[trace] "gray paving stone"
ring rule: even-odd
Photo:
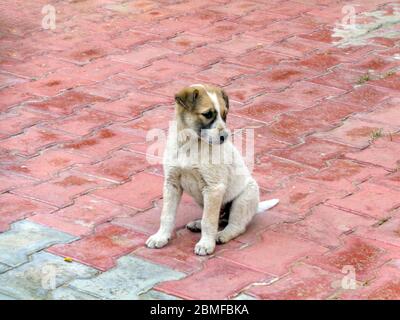
[[[60,287],[58,288],[52,292],[48,298],[50,300],[99,300],[100,298],[73,289],[69,287]]]
[[[10,269],[12,267],[6,266],[8,265],[2,264],[0,262],[0,274]]]
[[[11,229],[4,233],[0,234],[0,262],[10,266],[17,266],[28,261],[28,255],[54,244],[73,241],[74,237],[70,235],[29,221],[24,220],[15,223],[11,225]]]
[[[10,296],[6,295],[4,295],[0,293],[0,300],[16,300],[16,299]]]
[[[65,262],[63,258],[46,252],[41,252],[31,256],[31,261],[18,267],[4,273],[0,274],[0,293],[12,296],[18,299],[46,299],[58,287],[76,278],[89,278],[93,277],[99,273],[99,271],[90,267],[81,264],[76,262],[69,263]]]
[[[257,300],[257,299],[249,295],[242,293],[240,294],[233,299],[234,300]]]
[[[84,280],[79,279],[73,281],[68,285],[73,289],[106,299],[120,300],[121,299],[139,299],[141,293],[151,289],[156,283],[171,280],[176,280],[185,277],[185,274],[132,256],[124,256],[119,259],[115,268],[103,273],[92,279]]]
[[[156,290],[149,290],[149,291],[143,294],[139,295],[139,299],[142,300],[181,300],[180,298],[170,295],[166,294]]]

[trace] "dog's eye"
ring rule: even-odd
[[[207,119],[211,119],[213,117],[213,113],[210,109],[210,111],[203,113],[201,114]]]

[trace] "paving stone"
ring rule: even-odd
[[[17,153],[24,156],[31,156],[40,151],[53,145],[63,143],[72,140],[73,136],[67,134],[62,132],[47,128],[33,127],[27,129],[22,133],[11,137],[8,139],[0,141],[0,147]]]
[[[152,288],[157,282],[180,279],[185,276],[183,273],[177,272],[161,266],[130,256],[126,256],[119,259],[116,267],[91,279],[76,279],[68,285],[72,288],[88,294],[97,296],[103,299],[121,300],[132,299],[139,299],[141,294]]]
[[[377,273],[377,277],[369,282],[367,285],[358,287],[354,290],[344,290],[338,297],[339,299],[348,300],[398,300],[400,296],[399,270],[399,263],[397,259],[392,262],[390,262],[382,267]]]
[[[10,224],[18,220],[21,220],[34,214],[46,214],[56,210],[57,208],[45,204],[40,202],[25,198],[20,197],[9,193],[5,193],[0,196],[0,232],[3,232],[9,229]]]
[[[0,275],[0,283],[1,287],[0,292],[14,297],[18,299],[31,300],[42,300],[53,294],[54,290],[58,287],[68,282],[77,278],[90,278],[96,275],[98,271],[94,269],[75,262],[70,263],[66,262],[61,258],[45,252],[41,252],[31,256],[32,260],[25,264]]]
[[[383,124],[375,122],[369,122],[356,119],[349,119],[344,122],[343,125],[329,131],[315,134],[314,136],[320,138],[338,142],[343,144],[362,149],[368,146],[376,134],[383,135],[398,131],[398,127]]]
[[[26,106],[35,110],[41,111],[48,112],[60,115],[64,115],[71,114],[75,108],[81,107],[83,106],[92,104],[96,102],[103,102],[107,100],[102,97],[83,93],[72,90],[52,98],[40,102],[30,103],[26,104]]]
[[[5,165],[3,168],[9,172],[14,172],[18,174],[38,179],[49,179],[57,174],[61,171],[76,164],[84,163],[88,163],[90,159],[79,155],[75,155],[62,150],[50,149],[42,151],[39,155],[26,160],[15,161],[11,164]]]
[[[149,291],[139,296],[139,300],[182,300],[177,297],[170,295],[164,293],[156,290],[149,290]]]
[[[118,217],[113,219],[112,223],[118,225],[131,229],[138,232],[150,235],[154,234],[158,229],[163,202],[160,200],[155,202],[154,207],[144,211],[125,217]],[[202,217],[202,210],[194,201],[191,197],[184,193],[181,200],[176,217],[175,225],[177,230],[183,228],[189,222]]]
[[[331,295],[337,290],[335,282],[338,282],[343,276],[343,275],[331,273],[318,268],[309,266],[305,264],[301,264],[294,266],[290,274],[270,284],[251,287],[247,292],[263,300],[319,300],[328,298]]]
[[[240,294],[234,298],[232,299],[235,300],[257,300],[256,298],[247,294],[242,293]]]
[[[250,246],[237,250],[229,250],[221,254],[222,258],[259,272],[263,272],[277,276],[281,276],[287,273],[291,265],[296,262],[303,259],[308,256],[319,255],[327,251],[327,249],[317,244],[307,240],[272,231],[266,231],[260,234],[260,240]]]
[[[115,128],[104,128],[95,133],[89,137],[85,137],[81,139],[76,139],[75,141],[63,144],[62,148],[71,152],[75,153],[92,158],[95,160],[97,159],[106,157],[112,150],[120,149],[123,145],[128,144],[134,142],[140,142],[143,140],[138,137],[134,135],[132,131],[130,131],[125,128],[124,129],[113,127]]]
[[[201,271],[193,274],[183,279],[176,281],[165,281],[158,284],[155,288],[160,291],[186,299],[225,299],[232,296],[251,283],[263,281],[270,281],[273,277],[268,274],[255,271],[247,268],[235,263],[218,258],[214,258],[207,261]],[[225,284],[224,286],[218,286],[221,282]]]
[[[387,170],[373,166],[364,165],[353,161],[337,159],[338,160],[331,161],[328,168],[318,171],[320,172],[303,175],[304,178],[326,186],[331,189],[344,190],[351,192],[355,191],[358,184],[371,179],[383,177],[387,174]]]
[[[17,266],[27,261],[28,261],[28,256],[33,253],[54,244],[72,241],[74,237],[68,234],[61,232],[27,221],[21,221],[13,224],[10,230],[1,234],[0,235],[0,262],[12,266]]]
[[[20,133],[25,129],[36,124],[52,118],[52,116],[42,114],[22,109],[13,109],[1,117],[0,122],[0,131],[8,136],[14,135]]]
[[[377,270],[385,263],[398,256],[397,247],[391,246],[384,243],[354,236],[348,236],[345,240],[343,245],[323,255],[310,257],[305,260],[306,263],[334,273],[341,273],[345,274],[345,269],[354,269],[356,280],[365,282],[374,278],[376,270]]]
[[[308,165],[319,169],[326,166],[327,161],[339,158],[347,151],[353,150],[352,148],[343,145],[320,139],[312,137],[308,137],[303,144],[296,145],[292,148],[284,150],[279,150],[272,153],[279,157],[284,158]]]
[[[74,198],[81,194],[83,194],[94,189],[111,185],[111,182],[105,181],[91,176],[80,174],[79,172],[69,171],[60,174],[60,176],[42,183],[37,184],[30,186],[18,188],[12,192],[15,194],[32,198],[61,208],[72,203]]]
[[[358,186],[360,190],[344,198],[329,200],[329,204],[336,206],[348,211],[380,219],[386,218],[391,215],[392,210],[400,206],[400,192],[381,185],[367,182],[366,182]]]
[[[150,174],[145,172],[141,172],[131,177],[131,181],[115,187],[99,190],[93,193],[93,194],[102,198],[106,199],[126,205],[130,207],[143,210],[151,207],[152,200],[153,201],[160,198],[162,194],[163,178],[159,176]]]
[[[349,193],[344,190],[338,190],[332,189],[324,185],[297,177],[286,183],[281,187],[268,194],[268,198],[276,198],[280,199],[279,208],[284,209],[290,212],[294,212],[298,214],[305,214],[313,207],[319,204],[323,203],[329,199],[335,199]]]
[[[331,87],[327,87],[311,83],[311,82],[302,81],[296,83],[291,87],[282,92],[268,94],[268,97],[296,105],[300,105],[306,107],[310,107],[323,99],[334,97],[344,93],[343,90]]]
[[[321,205],[312,208],[311,213],[298,222],[286,224],[280,224],[272,227],[271,229],[277,232],[299,237],[313,241],[328,248],[338,247],[342,244],[341,240],[341,236],[362,228],[363,227],[370,227],[377,221],[373,219],[364,217],[334,208]]]
[[[144,235],[122,227],[105,223],[99,226],[95,229],[93,234],[73,242],[72,243],[56,245],[48,249],[49,252],[65,257],[70,257],[77,261],[93,267],[103,271],[110,269],[115,266],[115,260],[121,256],[125,255],[139,247],[144,246],[147,237]]]
[[[126,121],[129,119],[118,116],[113,115],[99,111],[87,109],[80,111],[79,115],[75,115],[56,121],[49,123],[49,127],[51,127],[76,135],[81,135],[81,136],[89,134],[97,128],[99,128],[114,122]]]
[[[116,217],[122,217],[135,214],[135,210],[120,206],[92,196],[85,195],[75,199],[72,205],[56,211],[52,213],[40,213],[29,217],[28,220],[77,236],[87,235],[93,232],[95,227],[106,222],[107,222]]]
[[[292,177],[298,176],[313,170],[306,167],[287,160],[269,156],[260,156],[256,161],[256,165],[254,170],[253,175],[256,180],[261,187],[271,190],[281,185]]]
[[[346,94],[334,99],[335,101],[339,101],[347,104],[358,105],[362,105],[368,108],[372,108],[382,102],[391,95],[387,92],[381,89],[368,85],[363,85],[353,90]]]
[[[388,170],[394,171],[398,169],[400,165],[400,159],[399,155],[400,149],[400,144],[390,141],[390,134],[389,137],[384,137],[375,141],[367,148],[359,152],[349,153],[345,155],[347,158],[355,160],[364,163],[369,163],[375,165],[380,166]]]
[[[71,289],[70,287],[66,286],[61,286],[63,287],[59,287],[52,291],[48,298],[50,300],[100,300],[101,298],[94,295],[90,295],[77,290]]]
[[[16,299],[10,296],[4,295],[0,293],[0,300],[16,300]]]

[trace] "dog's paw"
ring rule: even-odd
[[[202,255],[200,256],[208,255],[213,253],[215,249],[215,241],[204,241],[200,240],[196,245],[194,251],[197,255]]]
[[[231,239],[229,235],[223,230],[223,231],[218,232],[216,238],[216,243],[219,244],[224,244],[226,243]]]
[[[195,220],[190,222],[186,225],[186,227],[187,229],[193,232],[201,232],[201,220]]]
[[[156,233],[148,238],[146,242],[146,246],[149,248],[161,248],[165,246],[168,242],[169,241],[169,237],[165,235]]]

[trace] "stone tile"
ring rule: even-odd
[[[270,275],[252,270],[235,263],[218,258],[214,258],[207,261],[201,271],[193,274],[181,280],[175,281],[162,282],[157,285],[155,289],[186,299],[207,299],[211,300],[220,299],[225,299],[233,296],[243,288],[254,282],[269,281],[273,278]],[[219,285],[224,282],[224,286]]]
[[[62,171],[74,165],[82,163],[88,163],[91,159],[78,155],[68,153],[62,150],[53,149],[49,149],[43,151],[37,156],[25,160],[15,161],[14,163],[6,165],[3,168],[8,171],[34,178],[43,180],[52,178],[61,171]]]
[[[367,281],[374,278],[376,270],[391,259],[398,257],[398,248],[380,242],[348,235],[345,240],[343,245],[325,254],[325,255],[310,257],[305,260],[306,263],[334,273],[343,273],[344,267],[349,268],[354,268],[356,281]]]
[[[396,190],[377,184],[366,182],[359,185],[359,191],[340,199],[331,199],[328,203],[342,209],[378,219],[381,219],[389,217],[394,209],[400,206],[400,191]]]
[[[296,262],[302,260],[308,256],[322,255],[327,249],[313,242],[289,235],[270,231],[266,231],[260,234],[260,239],[258,242],[239,250],[229,250],[221,254],[222,258],[240,265],[247,268],[277,276],[281,276],[289,272],[290,266]]]
[[[313,207],[319,204],[323,203],[329,199],[335,199],[339,197],[342,197],[349,192],[342,190],[331,189],[324,185],[300,178],[294,178],[279,189],[277,189],[268,194],[268,198],[276,198],[280,199],[279,208],[284,209],[290,212],[294,212],[298,214],[305,214]]]
[[[251,287],[247,292],[263,300],[320,300],[328,298],[331,295],[337,290],[336,286],[338,281],[343,277],[343,275],[331,273],[305,264],[300,264],[293,267],[293,269],[291,273],[275,282],[265,285]]]
[[[19,197],[15,195],[9,193],[5,193],[0,196],[0,232],[3,232],[9,229],[10,224],[16,221],[21,220],[34,214],[47,214],[58,209],[55,207],[53,207],[40,202],[25,198]]]
[[[142,233],[150,235],[154,234],[158,230],[162,206],[162,200],[155,202],[154,207],[127,217],[120,217],[113,219],[112,223]],[[181,229],[189,222],[202,217],[202,210],[194,201],[191,197],[184,193],[181,200],[178,210],[175,223],[176,229]]]
[[[365,76],[365,73],[359,72],[338,67],[327,73],[311,79],[308,81],[315,83],[327,86],[329,86],[345,90],[352,90],[355,86],[360,84],[360,81],[363,81],[363,76]]]
[[[287,234],[309,240],[317,243],[328,248],[333,248],[342,245],[341,236],[355,231],[364,227],[368,228],[374,224],[376,220],[364,217],[334,208],[321,205],[312,208],[311,213],[304,218],[304,219],[294,223],[286,224],[280,224],[271,228],[273,230],[280,233]]]
[[[87,109],[85,110],[81,110],[79,114],[64,118],[60,120],[53,121],[47,125],[50,127],[61,130],[73,135],[79,135],[81,136],[89,134],[96,129],[100,128],[112,123],[116,122],[120,122],[127,121],[128,118],[112,115],[108,113],[104,113],[96,110]]]
[[[351,91],[333,100],[341,102],[348,104],[355,105],[361,105],[367,108],[371,108],[377,105],[383,101],[390,96],[388,92],[376,87],[368,85],[365,85],[358,87]]]
[[[290,103],[296,105],[300,105],[306,107],[310,107],[323,99],[331,98],[340,95],[346,91],[340,89],[318,85],[307,81],[303,81],[295,83],[292,87],[282,92],[268,94],[267,96],[280,101],[285,101],[285,103]]]
[[[140,92],[132,91],[123,98],[113,101],[108,102],[96,103],[94,106],[95,109],[101,110],[106,112],[123,116],[127,116],[131,118],[139,116],[143,112],[149,109],[158,105],[163,105],[169,102],[170,99],[156,95]],[[173,93],[171,91],[171,99]]]
[[[143,210],[151,207],[152,201],[159,199],[161,197],[163,188],[163,178],[159,176],[150,174],[145,172],[141,172],[131,177],[131,181],[121,185],[111,188],[104,189],[96,191],[93,194],[102,198],[110,200],[134,208]]]
[[[359,286],[354,290],[346,290],[341,293],[338,297],[338,299],[349,300],[398,300],[400,297],[400,284],[399,279],[400,275],[399,260],[393,260],[393,262],[390,262],[382,267],[377,271],[377,275],[375,279],[373,279],[364,286]]]
[[[272,122],[278,116],[292,109],[292,106],[287,104],[283,102],[280,102],[270,99],[264,95],[262,95],[253,99],[246,105],[240,108],[232,110],[233,114],[260,121],[267,122]]]
[[[182,273],[174,271],[162,266],[155,264],[130,256],[126,256],[119,259],[116,267],[91,279],[77,279],[71,282],[69,286],[73,289],[78,290],[83,293],[97,296],[103,299],[122,300],[131,299],[140,299],[141,293],[145,294],[147,290],[151,289],[157,282],[180,279],[186,275]]]
[[[26,129],[23,133],[11,137],[0,142],[0,147],[17,153],[23,156],[31,156],[40,151],[51,146],[58,144],[64,143],[73,139],[73,136],[67,134],[62,132],[47,128],[34,126],[36,127]]]
[[[68,234],[27,221],[21,221],[13,224],[10,230],[1,234],[0,235],[0,262],[12,266],[17,266],[28,261],[28,256],[33,253],[54,244],[72,241],[74,237]]]
[[[61,258],[45,252],[41,252],[36,254],[32,255],[32,260],[25,264],[0,275],[0,292],[4,294],[12,296],[18,299],[31,300],[39,300],[46,299],[52,296],[57,290],[56,288],[76,278],[90,278],[95,276],[99,272],[94,269],[75,262],[70,263],[66,262]]]
[[[102,199],[87,195],[76,198],[72,205],[56,211],[52,213],[42,213],[31,216],[27,219],[30,221],[56,229],[76,236],[81,236],[90,234],[94,232],[94,228],[99,225],[107,222],[116,217],[123,217],[135,214],[135,210],[113,204]]]
[[[331,189],[333,189],[351,192],[355,191],[357,185],[365,181],[376,178],[385,176],[388,173],[384,169],[373,166],[364,165],[359,163],[347,160],[337,159],[329,163],[329,167],[321,170],[316,173],[307,174],[303,176],[303,178],[326,186]]]
[[[127,144],[134,142],[142,142],[143,139],[141,139],[133,134],[133,132],[125,128],[124,129],[120,128],[112,127],[114,128],[107,127],[102,129],[90,136],[75,140],[72,142],[62,144],[62,148],[71,152],[75,153],[92,158],[95,160],[106,157],[111,151],[118,149]]]
[[[309,168],[296,163],[275,157],[266,155],[267,156],[261,156],[257,158],[254,170],[253,171],[253,176],[257,181],[260,187],[271,190],[277,188],[292,177],[298,176],[306,173],[313,170]]]
[[[12,190],[18,187],[20,187],[29,186],[33,184],[38,181],[17,175],[11,173],[13,172],[3,171],[0,170],[0,191],[1,193]]]
[[[186,229],[182,229],[177,232],[177,234],[170,242],[167,246],[159,250],[149,249],[144,247],[138,249],[133,252],[133,255],[140,257],[158,264],[170,267],[171,269],[190,274],[201,270],[203,263],[208,260],[208,257],[194,255],[194,249],[196,244],[200,239],[200,233],[194,233]],[[226,244],[218,246],[213,254],[214,256],[218,256],[223,252],[229,249],[237,249],[243,244],[235,240],[231,240]]]
[[[369,147],[358,152],[348,153],[345,156],[350,159],[363,163],[366,163],[375,165],[380,166],[388,170],[393,171],[397,170],[400,166],[400,144],[390,141],[390,136],[381,138],[373,142]]]
[[[27,107],[39,111],[53,113],[57,115],[67,115],[73,112],[75,108],[81,107],[86,105],[90,105],[97,102],[103,102],[107,100],[103,97],[87,94],[72,90],[52,98],[40,102],[30,103],[26,104]]]
[[[99,226],[95,229],[94,233],[88,236],[71,243],[52,246],[48,251],[55,254],[66,257],[70,257],[77,261],[103,271],[107,270],[115,266],[115,260],[124,255],[125,255],[139,247],[144,246],[147,237],[144,235],[122,227],[105,223]],[[96,251],[92,249],[96,247]]]
[[[81,194],[87,193],[89,191],[102,187],[108,186],[112,183],[86,175],[81,174],[73,171],[69,171],[61,174],[59,177],[31,186],[18,188],[12,192],[15,194],[28,197],[42,201],[54,206],[60,207],[60,208],[68,205],[72,203],[74,198]]]
[[[0,132],[9,136],[17,134],[22,132],[26,128],[30,127],[34,125],[42,122],[46,120],[51,120],[52,116],[30,111],[29,110],[19,109],[14,108],[6,114],[2,114],[0,121]]]
[[[356,119],[348,119],[340,126],[332,130],[326,132],[320,133],[315,134],[314,136],[320,138],[329,140],[337,142],[354,147],[362,149],[368,146],[373,138],[374,133],[378,132],[383,135],[391,132],[395,132],[398,130],[396,126],[386,125],[375,122],[369,122]]]

